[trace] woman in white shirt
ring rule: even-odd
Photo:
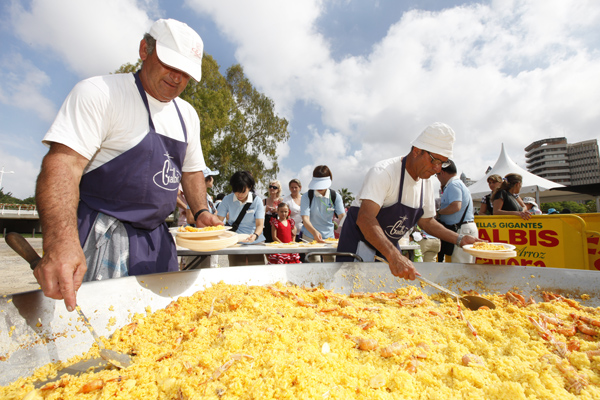
[[[290,217],[294,220],[296,228],[298,233],[296,237],[296,241],[299,241],[303,224],[302,223],[302,218],[300,213],[301,207],[301,190],[302,186],[299,179],[293,178],[289,183],[290,195],[285,197],[283,200],[288,206],[290,210]]]

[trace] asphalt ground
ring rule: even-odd
[[[8,246],[3,237],[0,237],[0,296],[36,290],[40,288],[30,268],[29,263],[17,254],[13,249]],[[42,253],[42,238],[25,238],[41,256]],[[219,256],[218,262],[221,267],[226,267],[229,265],[227,256]]]
[[[0,237],[0,296],[5,295],[29,291],[39,289],[39,286],[27,261],[26,261],[7,245],[3,237]],[[42,238],[25,238],[41,256],[42,253]]]

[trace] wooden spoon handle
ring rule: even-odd
[[[5,238],[6,243],[16,252],[22,257],[29,263],[32,270],[34,269],[37,264],[41,259],[35,250],[25,238],[21,234],[14,232],[8,232]]]

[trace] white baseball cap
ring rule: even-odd
[[[455,133],[449,126],[443,123],[437,122],[428,126],[416,139],[411,142],[411,145],[417,148],[431,152],[452,159],[453,157],[453,145],[455,141]]]
[[[217,170],[211,170],[211,169],[207,167],[207,168],[203,170],[203,173],[205,177],[206,178],[210,176],[214,176],[219,175],[219,171]]]
[[[160,19],[155,22],[148,33],[156,40],[156,49],[158,57],[161,62],[185,73],[189,75],[195,80],[199,82],[201,80],[202,72],[203,41],[197,33],[185,23],[172,19]]]

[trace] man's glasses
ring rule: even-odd
[[[434,165],[441,165],[442,168],[446,168],[450,166],[451,165],[450,160],[444,161],[441,160],[433,157],[431,153],[429,151],[425,151],[430,155],[431,159],[431,163]]]
[[[269,188],[272,189],[276,190],[280,188],[279,187],[272,185],[270,185]]]

